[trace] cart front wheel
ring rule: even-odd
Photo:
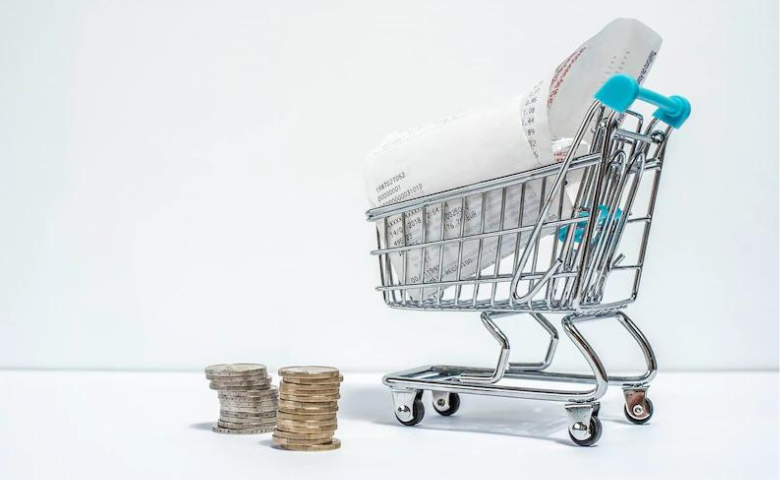
[[[418,424],[423,420],[425,412],[424,405],[420,398],[415,398],[410,407],[406,405],[397,407],[395,414],[398,421],[405,426],[414,426]],[[411,409],[411,419],[409,416],[409,409]]]
[[[629,411],[629,406],[624,404],[624,413],[627,419],[634,424],[641,425],[647,423],[652,418],[654,410],[653,404],[650,399],[645,399],[646,407],[646,412],[642,405],[635,405],[633,413]]]
[[[569,430],[569,435],[573,442],[580,446],[591,446],[598,442],[602,433],[602,425],[598,417],[592,416],[590,420],[590,424],[588,428],[583,423],[575,423]],[[586,429],[586,433],[582,431]]]
[[[459,410],[460,404],[460,396],[456,393],[449,393],[444,396],[438,396],[434,395],[433,405],[436,412],[443,416],[450,416],[454,414]]]

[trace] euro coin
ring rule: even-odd
[[[262,375],[267,375],[266,365],[249,363],[235,363],[233,364],[219,364],[206,367],[205,371],[207,378],[229,376],[235,376],[255,374]]]
[[[278,406],[278,413],[284,413],[296,415],[304,416],[315,415],[313,416],[321,415],[334,414],[338,412],[338,407],[305,408],[296,408]]]
[[[340,376],[338,369],[332,367],[318,366],[295,366],[291,367],[284,367],[279,370],[279,375],[285,378],[312,379],[326,379],[337,378]]]
[[[221,419],[217,421],[217,426],[221,428],[235,429],[248,428],[275,428],[275,421],[259,422],[255,422],[251,423],[234,421],[233,422],[225,421]]]
[[[281,420],[303,422],[316,422],[331,421],[335,421],[337,417],[335,413],[328,414],[310,415],[304,415],[294,414],[283,412],[278,412],[277,418]]]
[[[340,398],[340,394],[324,395],[294,395],[290,394],[280,393],[279,397],[282,400],[299,403],[313,403],[334,402]]]
[[[307,389],[303,389],[294,387],[289,384],[282,383],[279,388],[280,393],[296,395],[336,395],[340,393],[340,388],[327,388]]]
[[[316,422],[301,422],[277,419],[276,422],[278,428],[291,432],[302,432],[319,431],[322,429],[337,429],[337,422],[335,419],[326,421]]]
[[[268,406],[252,407],[238,407],[220,406],[220,411],[229,413],[238,414],[257,414],[272,413],[277,411],[277,405],[266,405]]]
[[[289,432],[282,430],[277,429],[275,433],[277,437],[295,440],[304,440],[327,439],[331,439],[335,430],[327,430],[315,432]]]
[[[279,437],[275,432],[272,437],[273,441],[279,445],[311,445],[327,443],[331,441],[332,437],[330,436],[322,438],[310,439],[292,439],[283,437]]]
[[[242,428],[238,429],[224,428],[214,424],[211,430],[217,433],[228,434],[256,434],[269,433],[274,431],[274,427],[250,428]]]
[[[261,382],[245,382],[229,385],[223,385],[212,382],[209,383],[209,387],[214,390],[219,390],[224,393],[237,391],[241,392],[261,390],[267,390],[270,386],[270,380],[265,380]]]
[[[278,401],[279,406],[282,407],[282,406],[292,408],[328,408],[337,407],[338,403],[336,400],[312,402],[300,402],[288,400],[281,398]]]
[[[341,444],[340,440],[336,438],[332,438],[330,442],[322,444],[306,445],[283,445],[279,444],[279,447],[286,450],[299,451],[325,451],[334,450],[340,448]]]
[[[235,386],[258,385],[270,385],[271,378],[264,376],[253,376],[251,377],[234,377],[212,378],[211,377],[210,382],[215,385],[226,386]]]
[[[339,375],[338,377],[322,378],[291,377],[287,377],[283,378],[284,383],[300,385],[315,385],[338,386],[343,380],[343,375]]]
[[[220,410],[220,418],[225,419],[255,419],[276,418],[277,416],[276,411],[274,410],[266,412],[254,412],[250,413],[244,412],[235,412]]]

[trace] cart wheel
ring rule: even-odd
[[[450,416],[454,414],[459,410],[460,404],[460,396],[456,393],[449,393],[448,398],[445,403],[443,398],[438,400],[434,399],[433,404],[435,411],[443,416]],[[438,404],[447,404],[447,406],[443,408]]]
[[[602,433],[602,425],[597,416],[591,416],[590,425],[588,431],[588,436],[582,439],[576,438],[572,433],[572,429],[584,428],[583,424],[578,423],[569,428],[570,439],[579,446],[591,446],[598,442]]]
[[[398,421],[402,424],[406,426],[414,426],[420,423],[423,419],[425,412],[424,405],[421,399],[418,397],[413,401],[411,409],[412,417],[408,420],[403,420],[399,417],[399,413],[400,412],[396,411],[396,417]],[[410,408],[405,406],[401,408]]]
[[[646,423],[652,418],[654,410],[653,404],[650,399],[646,399],[645,402],[647,406],[647,416],[643,418],[636,418],[632,414],[628,409],[628,405],[624,405],[624,413],[627,419],[631,422],[637,425],[641,425]],[[636,414],[642,415],[646,412],[640,411]],[[638,407],[643,410],[640,405],[636,405],[634,408]]]

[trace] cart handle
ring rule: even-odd
[[[640,86],[635,79],[625,74],[616,74],[609,79],[599,90],[594,97],[603,104],[618,112],[623,113],[638,99],[659,107],[652,116],[675,128],[680,128],[690,115],[691,106],[687,99],[680,96],[667,97],[656,92]]]

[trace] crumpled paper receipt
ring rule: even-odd
[[[579,47],[561,63],[550,76],[538,83],[525,94],[490,108],[464,112],[421,127],[390,135],[366,158],[365,173],[367,194],[372,207],[387,205],[544,166],[564,158],[583,116],[601,85],[615,73],[626,73],[643,83],[663,42],[661,37],[640,21],[629,19],[616,19]],[[480,241],[466,241],[460,254],[458,243],[447,244],[441,252],[439,247],[426,247],[424,266],[421,251],[411,250],[405,263],[400,252],[390,256],[395,274],[407,284],[420,283],[422,266],[425,282],[448,281],[469,278],[515,252],[517,244],[524,248],[526,239],[518,240],[516,234],[482,241],[482,258],[478,258]],[[501,225],[501,191],[486,194],[484,208],[481,193],[467,198],[463,207],[460,201],[425,208],[425,242],[460,237],[482,233],[483,211],[485,232],[498,231]],[[518,227],[522,216],[522,226],[536,224],[543,192],[541,182],[528,183],[523,196],[520,186],[510,187],[506,194],[503,223],[503,229]],[[423,243],[422,208],[407,214],[405,229],[400,215],[390,216],[385,227],[379,221],[378,228],[384,244],[392,248]],[[564,218],[571,216],[571,199],[567,193],[563,198],[563,206],[555,203],[548,213],[548,220],[556,220],[560,209]],[[413,300],[420,300],[420,289],[407,291]],[[438,288],[426,288],[422,294],[426,298],[436,293]],[[524,207],[520,215],[521,196]]]

